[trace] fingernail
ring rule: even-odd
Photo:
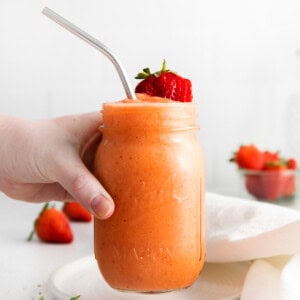
[[[106,219],[111,216],[114,210],[114,206],[113,201],[109,199],[103,195],[98,195],[93,199],[91,203],[91,207],[93,211],[95,216],[100,219]]]

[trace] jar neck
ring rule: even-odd
[[[161,131],[170,131],[193,130],[198,129],[196,122],[196,105],[193,103],[171,102],[173,103],[108,103],[103,105],[103,129],[122,130],[126,130],[126,132],[142,130]]]

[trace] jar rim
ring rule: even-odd
[[[180,126],[176,127],[168,126],[162,126],[156,129],[156,130],[151,127],[151,126],[142,128],[138,126],[132,126],[130,127],[131,131],[144,131],[144,132],[150,129],[150,127],[152,132],[158,131],[163,132],[172,132],[191,131],[197,131],[201,128],[200,127],[196,125],[194,126]],[[109,131],[121,131],[123,130],[115,126],[108,126],[102,125],[98,127],[98,130],[103,133],[104,132],[108,130]],[[127,132],[126,128],[125,129]]]
[[[157,126],[165,130],[185,128],[195,129],[199,127],[196,125],[197,113],[195,103],[174,101],[170,102],[156,102],[134,101],[127,102],[121,101],[120,102],[104,103],[102,111],[104,128],[124,127],[125,128],[137,129],[141,126],[145,130]]]
[[[146,115],[154,113],[155,114],[162,114],[173,119],[197,118],[196,103],[186,102],[179,102],[174,101],[172,102],[137,102],[127,103],[121,102],[105,103],[103,104],[101,112],[104,117],[105,114],[110,115],[116,115],[114,114],[122,115],[126,115],[139,114]]]
[[[119,110],[130,112],[130,110],[133,114],[137,110],[149,111],[153,110],[154,111],[159,110],[163,111],[168,110],[173,110],[173,111],[185,109],[194,110],[196,110],[196,104],[191,102],[181,102],[177,101],[177,102],[173,101],[175,102],[135,102],[129,103],[123,102],[103,103],[102,110],[102,114],[104,111]]]

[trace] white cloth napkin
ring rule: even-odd
[[[206,238],[207,248],[206,261],[210,263],[229,263],[241,261],[251,261],[251,265],[246,275],[242,289],[241,300],[258,300],[262,299],[275,300],[300,300],[300,212],[274,204],[207,193],[206,196]]]

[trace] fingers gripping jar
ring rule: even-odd
[[[103,105],[103,125],[101,129],[103,136],[95,157],[95,175],[115,201],[115,213],[107,220],[94,219],[95,255],[101,273],[110,286],[117,289],[144,292],[160,292],[178,289],[189,286],[195,281],[203,266],[205,253],[204,228],[204,160],[201,148],[196,135],[198,128],[195,123],[196,115],[196,104],[170,101],[159,98],[149,99],[145,101],[128,100]]]

